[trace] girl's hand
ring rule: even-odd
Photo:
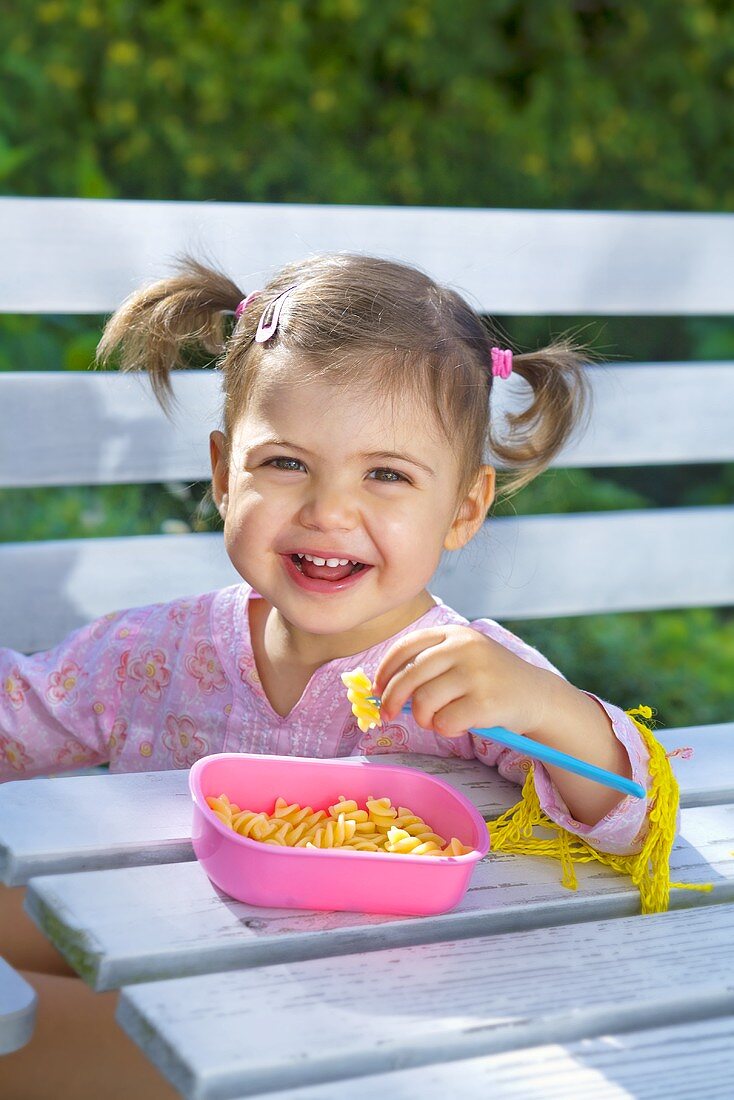
[[[529,664],[499,643],[470,628],[457,624],[419,630],[405,636],[391,647],[378,665],[374,683],[375,691],[382,699],[381,714],[387,721],[399,714],[403,704],[411,698],[413,715],[420,726],[448,737],[458,737],[471,727],[486,728],[498,725],[531,736],[543,727],[555,688],[567,683],[556,674]]]

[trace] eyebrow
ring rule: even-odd
[[[396,452],[384,451],[375,451],[360,454],[355,457],[362,459],[395,459],[405,461],[420,468],[431,477],[435,477],[435,472],[428,466],[411,455]],[[298,451],[312,457],[312,452],[298,445],[282,439],[270,438],[253,444],[250,450],[255,450],[269,445],[286,447]]]

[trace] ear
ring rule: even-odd
[[[222,432],[213,430],[210,434],[210,454],[212,473],[212,496],[222,518],[226,515],[228,500],[228,465],[226,457],[226,439]]]
[[[483,523],[495,496],[496,473],[494,467],[482,464],[470,492],[460,505],[444,540],[444,548],[448,550],[461,549],[475,535]]]

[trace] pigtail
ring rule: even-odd
[[[584,350],[570,337],[565,337],[538,351],[514,355],[513,360],[513,374],[518,374],[527,382],[534,394],[531,404],[518,413],[508,412],[505,417],[510,431],[501,439],[494,434],[490,423],[488,439],[492,455],[510,469],[500,477],[500,495],[508,499],[547,468],[575,430],[587,426],[591,410],[592,394],[585,367],[590,358],[588,351]]]
[[[108,320],[97,347],[96,358],[100,365],[107,366],[113,354],[118,351],[121,371],[147,370],[155,395],[165,412],[169,414],[173,396],[170,371],[187,367],[186,352],[198,348],[216,357],[224,351],[227,336],[225,315],[235,310],[243,296],[236,284],[225,274],[186,254],[175,260],[180,274],[159,280],[132,293]]]

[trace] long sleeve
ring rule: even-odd
[[[541,809],[552,821],[580,837],[597,850],[622,855],[639,851],[647,831],[649,800],[620,795],[620,799],[604,817],[593,826],[575,821],[545,766],[539,760],[532,761],[513,750],[472,735],[475,754],[479,760],[496,766],[505,778],[523,785],[529,766],[532,762],[535,789]],[[650,789],[649,752],[635,724],[622,709],[586,691],[606,713],[615,737],[625,746],[631,766],[632,778],[646,789]],[[562,676],[561,672],[538,651],[492,620],[480,619],[469,624],[475,629],[505,646],[518,656],[532,664]]]
[[[121,663],[151,608],[140,608],[108,614],[76,630],[51,650],[26,655],[0,647],[0,782],[97,765],[108,761],[115,733],[115,720],[125,679],[120,673]]]

